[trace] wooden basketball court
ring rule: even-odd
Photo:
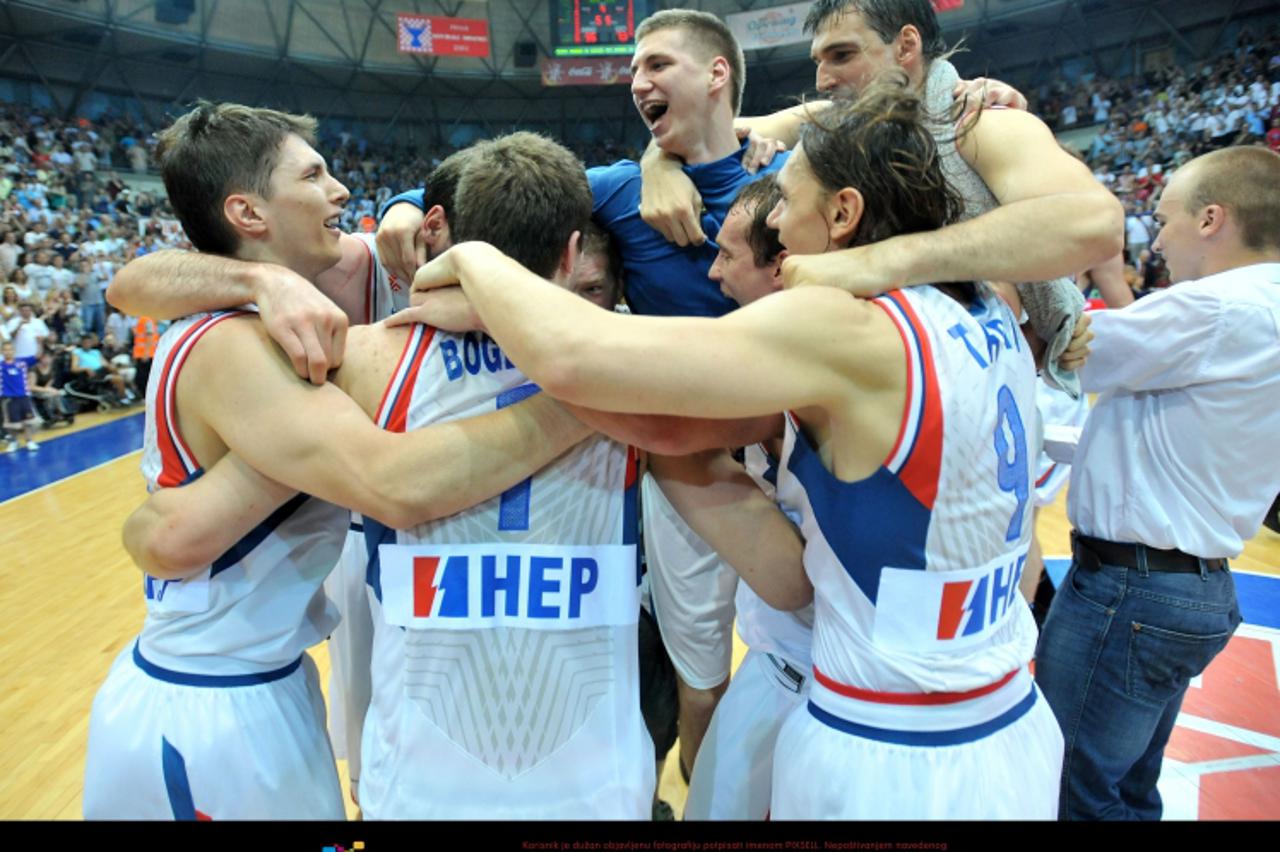
[[[40,451],[0,455],[0,519],[4,557],[0,564],[0,810],[0,819],[79,819],[88,721],[92,699],[114,658],[138,633],[145,613],[141,575],[125,555],[119,539],[124,519],[145,497],[138,452],[113,451],[140,434],[140,415],[84,417],[75,429],[45,434]],[[1162,784],[1168,819],[1262,819],[1280,815],[1280,535],[1264,528],[1234,563],[1247,623],[1190,692],[1169,750]],[[1040,515],[1043,550],[1050,556],[1069,553],[1064,494]],[[681,813],[686,793],[671,755],[660,783],[661,795]],[[40,486],[36,471],[67,465],[64,477]],[[323,645],[311,650],[323,676],[328,677],[328,653]],[[100,455],[111,457],[94,468]]]

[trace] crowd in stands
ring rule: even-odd
[[[341,223],[345,231],[372,230],[377,212],[387,200],[405,190],[421,186],[423,177],[457,148],[450,147],[429,147],[399,143],[375,145],[348,132],[328,133],[322,127],[319,149],[328,159],[330,170],[351,191],[351,199]],[[640,151],[613,143],[566,143],[587,166],[607,165],[622,159],[639,159]]]
[[[1228,145],[1266,145],[1280,152],[1280,32],[1274,28],[1260,38],[1243,28],[1234,49],[1190,66],[1171,66],[1120,79],[1056,80],[1031,93],[1031,108],[1058,132],[1093,126],[1100,129],[1082,156],[1100,181],[1112,189],[1125,205],[1127,270],[1131,286],[1140,292],[1169,284],[1161,261],[1149,249],[1157,231],[1152,215],[1167,173],[1194,157]]]
[[[12,345],[12,358],[28,368],[28,388],[37,424],[47,427],[69,423],[83,410],[128,406],[140,403],[144,388],[136,361],[147,356],[147,336],[136,333],[141,320],[116,313],[105,304],[103,294],[115,271],[130,259],[164,247],[186,244],[165,200],[146,192],[133,192],[116,169],[146,172],[153,143],[150,131],[128,118],[97,122],[61,120],[44,111],[6,104],[0,106],[0,342]],[[3,437],[12,450],[21,430],[12,429]]]

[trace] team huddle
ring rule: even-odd
[[[688,819],[1040,819],[1088,815],[1071,774],[1096,757],[1079,725],[1030,674],[1038,629],[1021,592],[1032,542],[1041,438],[1036,389],[1048,381],[1073,398],[1095,388],[1083,347],[1092,335],[1071,275],[1115,256],[1122,241],[1121,205],[1003,88],[971,94],[948,62],[927,0],[819,0],[808,23],[823,101],[754,120],[737,118],[745,80],[743,55],[723,22],[699,11],[660,11],[637,28],[631,94],[656,143],[644,160],[588,170],[558,142],[521,131],[456,152],[387,209],[378,240],[334,227],[348,194],[313,148],[315,121],[270,110],[204,102],[160,134],[159,156],[169,197],[198,253],[153,254],[120,273],[110,295],[140,314],[176,318],[158,345],[148,390],[143,469],[151,495],[125,526],[125,546],[145,573],[146,623],[118,659],[93,703],[83,813],[93,819],[344,819],[335,755],[345,760],[365,819],[649,819],[664,737],[642,710],[642,627],[653,616],[679,681],[680,768],[689,774]],[[325,346],[285,328],[289,309],[324,302],[347,316]],[[1103,756],[1097,763],[1119,777],[1081,782],[1130,802],[1154,795],[1155,777],[1134,779]],[[333,664],[328,719],[309,647],[329,639]],[[1218,554],[1195,551],[1201,577],[1231,582]],[[1130,331],[1094,320],[1096,358]],[[730,679],[733,623],[750,650]],[[653,199],[696,197],[703,208],[655,210]],[[1143,749],[1159,757],[1169,733],[1154,724]],[[776,155],[755,173],[744,166],[763,148]]]

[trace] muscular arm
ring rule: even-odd
[[[692,529],[718,552],[765,602],[780,610],[797,610],[813,600],[813,588],[803,568],[803,541],[797,529],[726,451],[719,450],[678,458],[651,457],[649,467],[664,493]]]
[[[128,315],[172,319],[200,312],[232,308],[251,303],[257,304],[268,330],[286,352],[299,375],[322,384],[328,371],[341,364],[348,319],[347,314],[313,283],[283,266],[178,250],[162,250],[132,260],[117,272],[106,293],[106,300]],[[330,280],[329,292],[345,296],[347,287],[361,283],[353,277],[352,282]],[[363,299],[342,298],[343,303],[363,304]],[[351,252],[344,241],[344,264]]]
[[[181,488],[167,488],[156,491],[127,519],[123,531],[124,546],[137,565],[147,573],[161,579],[179,579],[217,559],[298,492],[251,469],[237,454],[228,453],[194,482]]]
[[[814,112],[820,112],[831,103],[827,100],[819,100],[796,105],[787,109],[763,116],[749,117],[740,117],[735,120],[735,129],[747,130],[756,135],[777,140],[793,149],[799,138],[800,130]]]
[[[680,455],[721,448],[746,446],[781,434],[783,422],[781,414],[739,419],[716,419],[663,415],[621,414],[597,410],[566,403],[566,407],[582,422],[613,439],[657,454]]]
[[[466,243],[449,250],[419,271],[414,289],[428,289],[458,281],[496,340],[519,367],[551,394],[572,403],[613,411],[724,418],[755,417],[798,407],[842,405],[855,385],[880,388],[902,379],[901,342],[891,322],[877,306],[825,287],[771,295],[719,319],[625,316],[607,313],[532,273],[485,243]],[[857,341],[858,357],[852,357],[851,341]]]
[[[958,144],[961,155],[980,175],[1002,206],[978,217],[931,232],[899,236],[880,242],[823,255],[787,257],[782,266],[785,284],[823,284],[839,286],[860,295],[870,295],[903,286],[957,280],[1041,281],[1072,274],[1116,255],[1123,245],[1123,212],[1119,201],[1091,176],[1086,167],[1059,148],[1050,131],[1034,116],[1014,110],[985,110]]]
[[[949,235],[948,248],[939,249],[939,256],[919,261],[911,283],[933,280],[966,252],[970,255],[1001,254],[1001,259],[983,257],[968,268],[961,267],[961,279],[1034,281],[1072,274],[1081,268],[1104,262],[1123,249],[1123,210],[1118,200],[1100,184],[1082,163],[1062,150],[1047,127],[1034,116],[1016,110],[990,110],[981,112],[957,147],[962,157],[975,169],[1002,206],[974,219],[942,230],[937,236]]]
[[[504,491],[538,470],[591,433],[553,400],[540,396],[493,413],[402,434],[389,433],[375,426],[360,407],[334,385],[309,386],[297,379],[257,322],[245,318],[225,321],[210,331],[190,356],[179,386],[179,410],[204,421],[229,449],[262,473],[291,487],[360,512],[399,529],[458,512]]]

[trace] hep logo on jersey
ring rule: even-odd
[[[947,640],[976,635],[997,624],[1009,610],[1019,592],[1019,582],[1026,559],[1025,553],[1010,564],[996,566],[990,573],[976,579],[944,583],[937,621],[937,640]]]
[[[502,615],[512,618],[525,617],[533,619],[576,619],[581,615],[583,599],[596,589],[601,571],[595,559],[583,557],[534,556],[506,555],[501,561],[505,570],[499,575],[499,555],[479,555],[479,616],[491,619],[499,614],[498,594],[502,594]],[[453,555],[443,559],[437,556],[417,556],[413,558],[413,614],[415,618],[467,618],[471,615],[469,595],[472,563],[475,557],[468,555]]]
[[[443,544],[379,545],[378,578],[382,616],[388,624],[408,628],[446,630],[467,630],[512,627],[546,630],[579,629],[608,625],[635,624],[639,613],[634,545],[568,545],[523,543]]]

